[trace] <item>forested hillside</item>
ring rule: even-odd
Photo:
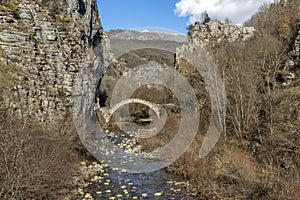
[[[199,149],[205,129],[201,131],[192,147],[179,161],[169,168],[173,172],[181,174],[196,183],[201,198],[234,199],[298,199],[300,184],[300,97],[300,53],[300,1],[290,0],[262,7],[244,26],[254,27],[256,31],[255,35],[247,40],[231,42],[229,40],[213,41],[203,44],[215,60],[223,76],[226,88],[227,102],[227,113],[225,130],[213,152],[202,161],[197,158]],[[190,28],[190,45],[194,45],[202,34],[198,32],[202,27],[209,26],[213,22],[205,22],[209,25],[199,23]],[[202,123],[202,127],[208,127],[209,115],[206,121]],[[185,61],[179,61],[179,65],[186,65]]]

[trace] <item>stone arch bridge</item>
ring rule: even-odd
[[[154,103],[142,99],[134,98],[130,98],[132,99],[127,99],[118,103],[112,107],[101,107],[96,108],[96,111],[98,115],[103,117],[105,121],[105,123],[108,123],[110,119],[114,112],[116,112],[118,109],[127,104],[133,103],[137,103],[145,105],[152,109],[156,115],[157,116],[159,117],[163,108],[162,105]]]

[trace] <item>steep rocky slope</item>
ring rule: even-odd
[[[5,88],[6,96],[2,98],[8,106],[21,116],[30,116],[41,120],[52,119],[63,116],[70,110],[71,102],[71,90],[74,78],[80,69],[89,50],[99,44],[104,46],[104,49],[108,51],[108,42],[105,38],[101,25],[97,9],[96,0],[56,0],[52,1],[36,0],[18,0],[0,4],[0,68],[1,86]]]
[[[177,49],[178,55],[184,50],[191,50],[198,46],[204,47],[214,59],[221,72],[226,90],[227,103],[226,127],[213,151],[204,160],[198,159],[198,152],[202,141],[201,134],[205,134],[205,126],[196,137],[193,145],[182,157],[169,167],[170,170],[187,177],[197,186],[201,199],[285,199],[299,199],[299,132],[300,128],[299,95],[299,23],[291,23],[290,26],[298,27],[297,31],[292,32],[292,38],[288,43],[276,36],[258,29],[236,26],[220,22],[211,21],[207,23],[198,23],[190,27],[188,42]],[[192,83],[202,80],[200,76],[189,63],[177,56],[177,67],[181,73],[185,74]],[[204,115],[204,123],[209,124],[210,118]],[[274,26],[272,17],[272,22],[266,25],[267,29]],[[278,81],[280,73],[283,81]],[[203,96],[198,96],[201,101],[203,102]],[[263,21],[267,19],[258,18]]]
[[[207,50],[207,52],[212,53],[212,51],[220,46],[230,43],[245,42],[255,38],[259,33],[252,27],[245,27],[225,22],[212,20],[205,23],[197,22],[192,26],[189,27],[189,30],[187,42],[186,42],[179,46],[176,50],[176,69],[188,79],[195,89],[197,97],[202,100],[205,98],[205,102],[209,104],[209,100],[207,98],[207,90],[203,89],[206,87],[203,79],[199,73],[192,65],[183,58],[181,56],[183,51],[191,52],[199,46]]]
[[[284,65],[282,76],[281,76],[285,82],[284,86],[285,85],[289,85],[291,83],[295,84],[299,86],[299,79],[297,80],[298,77],[300,77],[300,25],[299,23],[299,27],[293,43],[291,45],[291,49],[287,54],[287,59]]]
[[[196,21],[195,25],[190,27],[189,34],[189,39],[190,43],[194,43],[194,45],[198,45],[205,46],[209,44],[212,45],[215,43],[221,43],[225,41],[233,42],[240,41],[245,41],[253,37],[257,31],[252,27],[246,27],[240,26],[225,22],[211,20],[211,21],[205,23],[197,22]]]

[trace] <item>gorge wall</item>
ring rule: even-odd
[[[0,1],[0,86],[1,93],[0,98],[0,104],[12,108],[14,112],[21,116],[28,116],[42,120],[60,118],[69,113],[72,105],[72,87],[76,76],[82,67],[86,57],[90,50],[100,44],[109,55],[110,49],[109,41],[102,28],[98,13],[96,0],[55,0],[51,1],[41,0],[12,0],[10,1]],[[240,41],[245,41],[254,37],[257,32],[253,27],[245,27],[234,25],[226,22],[210,21],[206,23],[196,22],[195,25],[190,27],[188,41],[177,49],[177,55],[182,50],[186,48],[190,49],[198,45],[205,47],[208,46],[212,47],[216,44],[220,44],[225,41],[231,42]],[[288,71],[292,68],[299,68],[299,40],[299,32],[286,63]],[[189,77],[194,77],[194,71],[186,68],[178,62],[178,70]],[[116,72],[122,68],[115,68]],[[170,59],[173,59],[172,54]]]
[[[100,21],[96,4],[96,0],[55,0],[51,1],[39,0],[18,0],[9,2],[1,3],[0,8],[0,69],[1,87],[3,91],[1,96],[2,102],[20,116],[28,116],[42,120],[61,118],[70,111],[71,103],[71,92],[75,76],[79,71],[85,58],[91,49],[99,44],[103,46],[105,51],[109,51],[109,44],[103,31]]]

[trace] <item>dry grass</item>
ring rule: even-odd
[[[73,142],[70,136],[62,136],[53,131],[45,130],[38,124],[31,122],[25,123],[4,112],[0,112],[0,158],[2,162],[0,162],[0,199],[61,199],[70,192],[72,186],[70,181],[76,170],[74,164],[79,162],[78,156],[75,152],[72,145]]]
[[[182,176],[191,181],[192,187],[197,190],[199,199],[283,199],[298,199],[299,177],[299,173],[286,171],[273,165],[269,165],[258,162],[256,158],[248,151],[239,147],[238,141],[220,141],[209,156],[203,159],[199,159],[197,149],[189,149],[181,158],[167,168],[172,172]]]

